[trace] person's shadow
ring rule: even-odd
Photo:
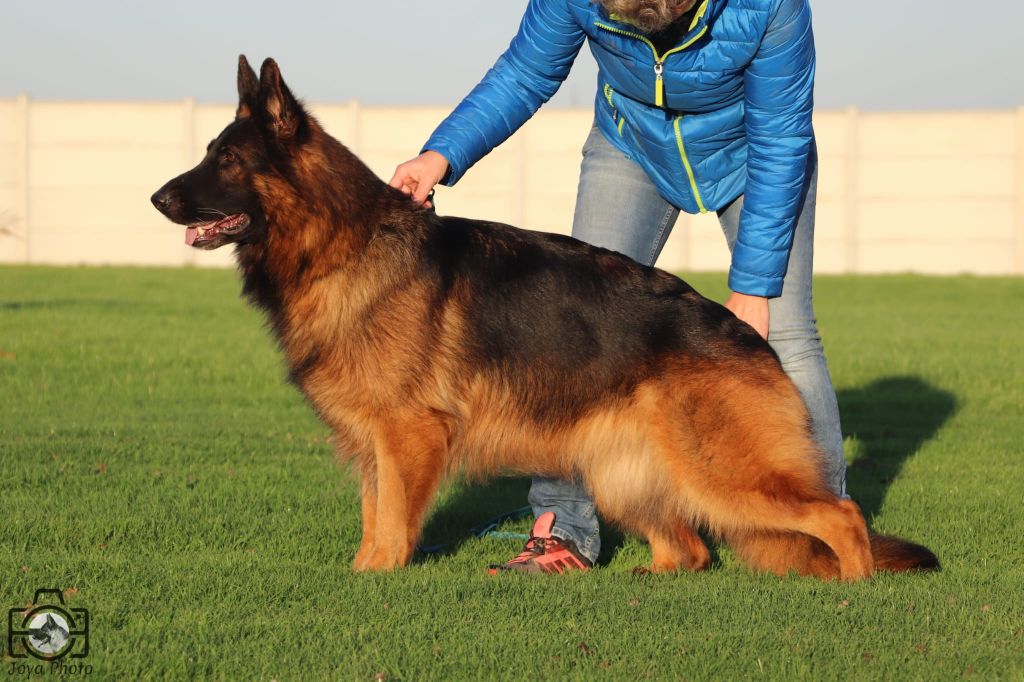
[[[887,489],[898,476],[906,459],[918,451],[925,442],[932,438],[957,409],[957,402],[954,395],[915,376],[898,376],[879,379],[864,387],[838,391],[838,397],[844,435],[854,437],[860,442],[861,452],[849,465],[847,471],[847,492],[860,506],[868,522],[880,511]]]
[[[918,451],[955,412],[957,405],[954,395],[915,376],[898,376],[879,379],[863,387],[840,390],[837,394],[845,437],[856,437],[861,444],[860,453],[847,468],[847,492],[860,506],[868,522],[879,512],[889,486],[898,476],[906,459]],[[469,529],[479,527],[492,519],[526,504],[530,482],[529,478],[503,478],[484,484],[456,486],[439,502],[424,528],[421,547],[433,547],[430,555],[455,552],[465,541],[474,538]],[[608,564],[625,542],[621,530],[602,522],[601,531],[602,547],[598,565]],[[718,563],[713,543],[709,543],[713,560]]]

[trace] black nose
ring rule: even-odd
[[[162,189],[153,194],[151,198],[151,201],[156,208],[162,212],[165,212],[169,207],[172,201],[170,193]]]

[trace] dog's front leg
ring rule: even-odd
[[[365,570],[365,565],[374,547],[375,542],[377,507],[377,494],[376,467],[373,461],[363,463],[360,467],[361,481],[361,501],[362,535],[360,546],[353,561],[353,569],[358,570]]]
[[[424,514],[433,497],[445,466],[447,451],[447,433],[443,423],[431,417],[403,418],[390,415],[392,421],[376,430],[375,437],[376,505],[372,547],[365,552],[355,566],[356,570],[388,570],[408,564],[414,552]],[[368,502],[364,492],[364,532]]]

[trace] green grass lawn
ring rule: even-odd
[[[856,586],[751,574],[722,548],[711,570],[699,575],[635,576],[630,571],[650,558],[644,543],[608,529],[602,568],[588,574],[546,578],[486,575],[486,563],[507,559],[520,548],[517,540],[463,537],[467,528],[525,503],[526,481],[504,480],[481,486],[447,485],[426,527],[424,543],[452,543],[450,552],[419,559],[410,569],[384,575],[356,575],[349,568],[359,537],[357,490],[350,476],[336,466],[323,428],[284,377],[284,367],[259,315],[240,300],[238,279],[231,271],[0,267],[0,608],[24,607],[38,587],[66,588],[68,606],[90,610],[92,679],[158,678],[419,680],[556,679],[1024,679],[1024,279],[892,277],[820,277],[817,310],[839,396],[850,462],[849,487],[874,528],[925,543],[942,559],[943,571],[930,575],[882,575]],[[722,298],[724,275],[697,275],[688,279],[703,292]],[[13,669],[3,637],[5,680],[39,678]],[[530,523],[524,519],[503,529],[522,532]]]

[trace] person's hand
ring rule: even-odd
[[[756,296],[733,292],[724,304],[736,317],[750,325],[760,335],[767,340],[769,325],[769,309],[767,297]]]
[[[416,157],[398,166],[388,185],[400,190],[407,195],[416,203],[429,208],[433,206],[428,198],[435,185],[444,177],[448,170],[448,161],[440,154],[429,149]]]

